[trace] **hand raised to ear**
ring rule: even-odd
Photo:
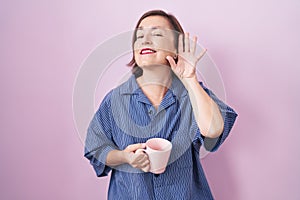
[[[197,36],[194,36],[191,44],[190,45],[189,33],[185,33],[184,36],[181,34],[178,39],[178,60],[176,64],[175,60],[171,56],[167,56],[166,58],[170,64],[171,68],[173,71],[178,77],[181,80],[189,78],[195,78],[196,76],[196,65],[199,60],[204,56],[207,50],[208,49],[204,49],[199,55],[196,55]],[[183,38],[184,39],[184,44],[183,42]]]

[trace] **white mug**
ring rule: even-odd
[[[150,172],[154,173],[155,174],[160,174],[164,172],[166,168],[170,155],[172,147],[172,143],[169,141],[165,139],[161,138],[153,138],[146,141],[146,149],[139,149],[135,152],[137,153],[144,152],[148,155],[150,162]]]

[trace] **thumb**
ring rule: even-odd
[[[145,148],[145,143],[136,143],[138,144],[133,144],[126,147],[125,151],[129,152],[133,152],[137,150],[137,149],[141,149]]]
[[[172,58],[174,57],[168,56],[166,58],[168,61],[173,71],[176,67],[176,63],[174,59]]]

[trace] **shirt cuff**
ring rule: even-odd
[[[106,165],[105,166],[107,156],[110,151],[114,150],[116,149],[110,146],[106,146],[105,149],[102,149],[100,154],[99,154],[98,158],[91,160],[91,163],[95,171],[97,176],[100,177],[107,176],[111,170],[112,168]]]

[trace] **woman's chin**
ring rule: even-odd
[[[148,62],[143,62],[145,63],[141,63],[140,65],[137,65],[142,68],[150,68],[157,67],[155,68],[160,67],[165,67],[169,68],[170,67],[168,63],[156,63],[150,62],[152,63]]]

